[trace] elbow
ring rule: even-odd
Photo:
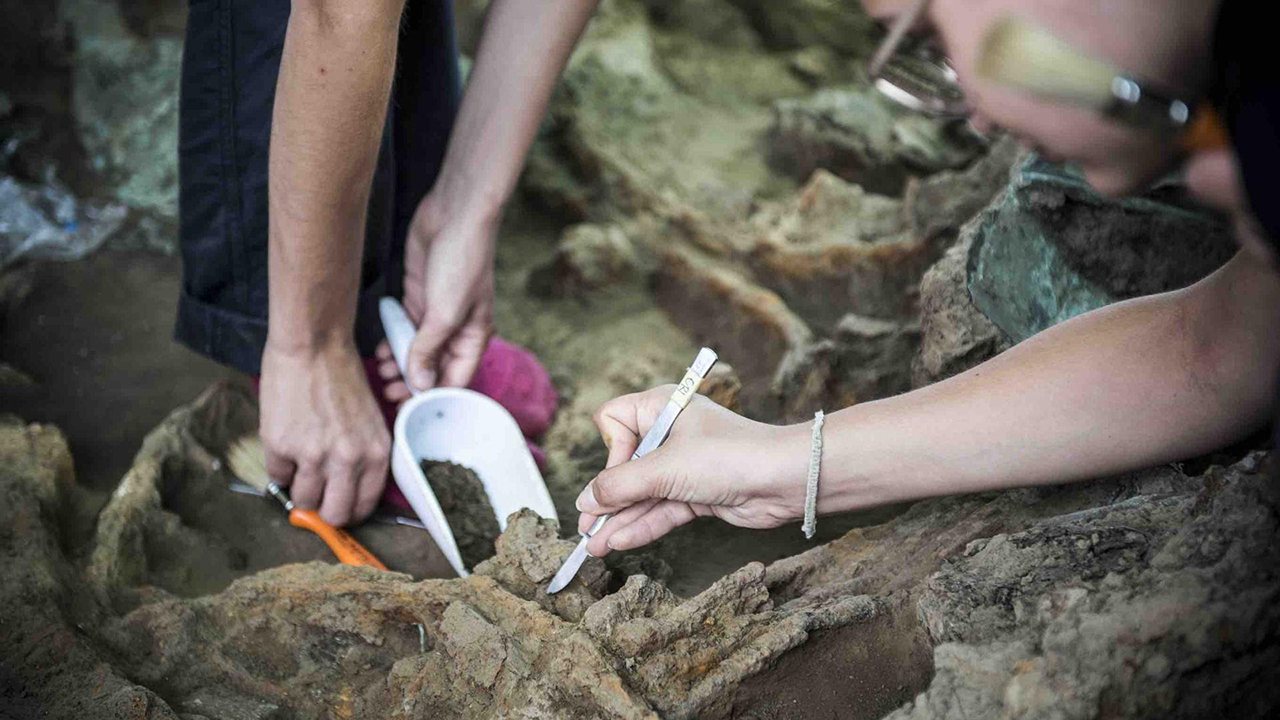
[[[355,2],[348,0],[291,0],[291,22],[303,23],[314,28],[321,33],[333,35],[382,31],[398,27],[405,5],[405,0],[362,0]]]
[[[1218,277],[1213,277],[1183,292],[1179,300],[1175,317],[1182,341],[1184,369],[1191,387],[1201,397],[1235,413],[1244,424],[1253,425],[1265,422],[1273,408],[1276,386],[1276,343],[1277,315],[1271,302],[1250,302],[1252,293],[1239,293],[1239,284],[1227,281],[1237,279],[1230,270]]]

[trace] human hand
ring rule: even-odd
[[[1030,143],[1047,159],[1078,164],[1092,186],[1103,192],[1117,194],[1138,189],[1173,168],[1182,151],[1171,133],[1140,129],[1094,111],[1042,99],[1024,91],[979,76],[977,58],[982,38],[994,22],[1010,15],[1019,15],[1083,52],[1110,63],[1170,94],[1198,101],[1207,88],[1213,23],[1220,0],[1154,0],[1118,3],[1083,3],[1073,0],[933,0],[923,25],[936,32],[974,111],[973,121],[980,130],[1000,127]],[[885,20],[903,12],[911,0],[863,0],[864,7],[874,16]]]
[[[449,202],[433,190],[420,204],[410,228],[405,251],[404,308],[418,328],[408,358],[409,378],[417,389],[424,390],[439,386],[462,387],[469,383],[478,366],[492,332],[494,283],[493,262],[497,220],[490,216],[474,217],[447,209]],[[388,381],[384,394],[392,402],[402,402],[411,395],[388,346],[384,341],[377,349],[380,375]]]
[[[390,449],[390,437],[368,383],[354,343],[310,352],[278,348],[269,341],[263,355],[259,402],[261,407],[260,432],[266,451],[266,465],[269,476],[281,486],[289,487],[292,500],[301,509],[317,509],[324,520],[337,527],[369,517],[376,507],[385,485]]]
[[[588,553],[600,558],[612,550],[627,550],[645,545],[699,516],[714,516],[739,527],[765,529],[802,518],[809,453],[809,431],[804,428],[771,426],[742,417],[701,396],[696,396],[682,412],[665,444],[645,457],[629,461],[644,434],[648,431],[670,398],[674,384],[614,399],[599,408],[594,419],[609,450],[606,467],[578,497],[579,530],[585,532],[600,514],[615,514],[588,543]]]

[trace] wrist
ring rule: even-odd
[[[769,426],[769,442],[759,445],[764,451],[756,467],[765,468],[764,483],[776,494],[782,515],[789,521],[798,521],[803,518],[806,496],[806,489],[811,447],[811,422],[784,426]]]
[[[510,194],[493,187],[482,178],[467,177],[464,173],[451,173],[446,170],[424,202],[427,217],[433,218],[435,225],[457,224],[470,226],[481,230],[484,237],[495,237]]]
[[[357,357],[358,353],[352,332],[328,331],[307,332],[295,330],[283,331],[269,329],[263,357],[310,361],[319,359]]]
[[[874,425],[876,416],[868,403],[826,415],[822,431],[822,450],[818,462],[817,513],[823,515],[867,509],[911,499],[903,495],[904,485],[895,481],[892,472],[887,472],[876,447],[877,429]],[[796,519],[802,519],[810,462],[812,457],[814,419],[783,428],[784,451],[789,460],[784,480],[798,513]]]

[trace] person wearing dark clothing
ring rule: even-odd
[[[180,131],[180,202],[183,278],[176,337],[200,353],[260,376],[260,428],[270,477],[291,489],[292,501],[338,526],[371,515],[386,483],[390,438],[369,379],[388,379],[385,394],[390,401],[409,393],[399,378],[380,378],[375,353],[387,356],[375,305],[382,295],[399,296],[418,330],[409,354],[410,379],[417,388],[468,385],[486,351],[492,328],[494,246],[498,225],[555,84],[599,0],[558,0],[546,3],[491,1],[465,94],[461,92],[450,0],[192,0],[183,68]]]

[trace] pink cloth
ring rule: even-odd
[[[539,438],[549,428],[558,407],[558,395],[547,372],[532,352],[498,337],[492,337],[468,388],[496,400],[515,418],[523,434],[530,439]]]
[[[548,373],[532,352],[495,336],[490,340],[476,373],[468,388],[492,398],[511,413],[527,440],[529,448],[539,468],[545,471],[546,455],[533,441],[548,430],[558,407],[558,396]],[[386,383],[378,374],[378,360],[366,357],[363,361],[367,377],[389,430],[393,430],[398,406],[385,398],[383,392]],[[413,510],[389,474],[382,501],[412,516]],[[255,393],[258,389],[259,379],[256,375],[252,380]]]

